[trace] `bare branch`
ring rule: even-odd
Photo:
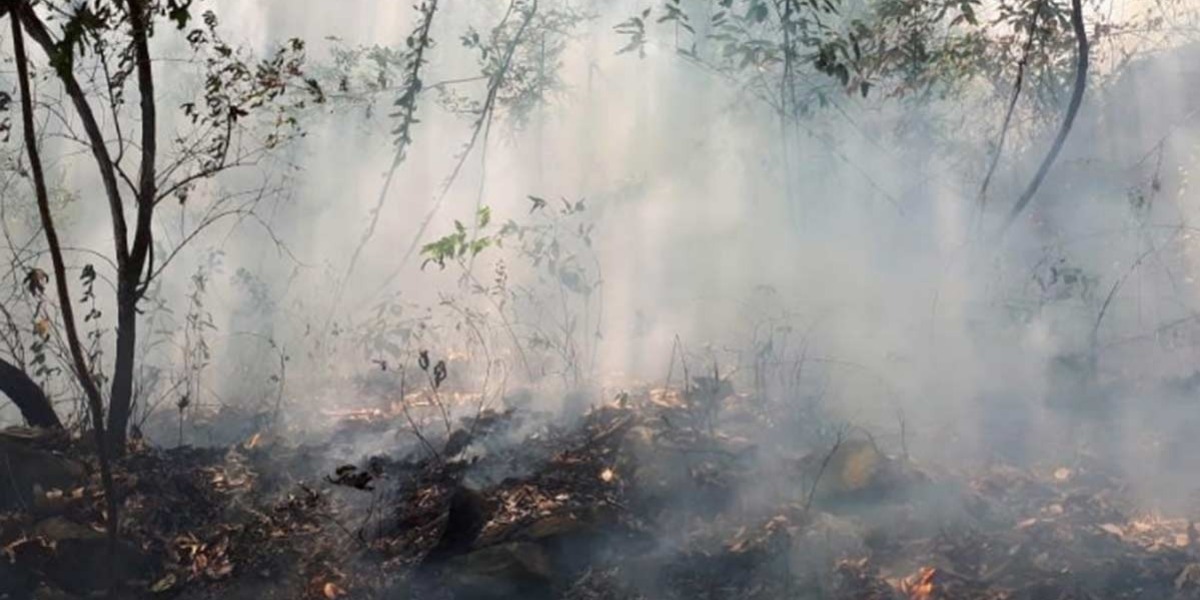
[[[1089,44],[1082,10],[1081,0],[1072,0],[1072,8],[1071,21],[1077,43],[1077,58],[1076,73],[1073,91],[1063,122],[1051,147],[1030,184],[1014,206],[998,234],[998,238],[1002,238],[1033,198],[1062,149],[1069,134],[1080,107],[1086,86],[1089,63]]]

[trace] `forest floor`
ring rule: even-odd
[[[63,435],[16,429],[0,434],[0,504],[0,598],[84,598],[108,589],[118,598],[240,599],[439,598],[692,599],[1134,599],[1200,598],[1200,532],[1191,521],[1142,513],[1127,498],[1128,487],[1098,465],[1078,464],[1043,470],[996,465],[969,473],[941,471],[881,452],[869,435],[838,432],[823,449],[801,452],[733,431],[753,431],[754,410],[724,411],[719,419],[679,394],[649,392],[594,409],[569,426],[553,425],[522,409],[481,412],[410,444],[407,454],[367,456],[349,465],[330,460],[330,444],[393,429],[400,416],[376,414],[345,419],[326,443],[295,446],[262,434],[228,448],[135,449],[118,467],[122,533],[115,551],[104,537],[103,493],[83,445]]]

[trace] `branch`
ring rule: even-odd
[[[818,486],[830,462],[839,449],[843,442],[843,431],[838,431],[834,444],[829,451],[824,457],[812,482],[804,504],[804,512],[808,512],[814,501]]]
[[[406,264],[421,245],[422,238],[435,217],[483,132],[490,123],[500,89],[505,80],[517,47],[520,43],[528,26],[536,13],[539,4],[535,0],[526,13],[525,18],[506,50],[501,66],[491,78],[486,98],[467,144],[450,175],[445,182],[433,205],[421,223],[411,243],[396,268],[385,280],[378,290],[376,294],[390,286],[401,273]]]
[[[352,275],[363,250],[374,235],[387,197],[397,171],[407,156],[407,151],[412,142],[411,127],[416,121],[417,100],[422,89],[421,69],[425,62],[424,53],[432,44],[430,33],[438,5],[437,0],[433,0],[427,5],[422,4],[418,8],[423,14],[423,20],[416,34],[414,53],[403,94],[397,101],[401,109],[397,115],[400,119],[396,151],[371,215],[371,221],[351,256],[349,263],[335,294],[325,328],[327,330],[342,298],[347,284]]]
[[[49,196],[38,146],[34,121],[32,96],[23,31],[16,14],[32,14],[32,10],[22,0],[8,0],[8,7],[14,13],[11,19],[14,51],[20,85],[21,104],[25,146],[30,162],[39,214],[53,264],[55,284],[70,352],[78,379],[86,394],[90,410],[108,513],[106,521],[110,555],[115,551],[119,526],[117,501],[109,461],[103,414],[103,398],[89,367],[77,330],[62,249],[50,208]],[[111,178],[111,169],[107,172]]]
[[[987,192],[999,162],[1015,110],[1016,105],[1022,90],[1025,72],[1035,39],[1035,35],[1042,6],[1042,2],[1038,2],[1031,17],[1027,39],[1017,66],[1017,72],[1013,85],[1013,89],[995,148],[987,171],[982,183],[978,197],[979,208],[981,220],[987,199]]]
[[[115,167],[97,120],[84,92],[74,75],[69,69],[60,69],[57,74],[81,119],[96,162],[107,198],[113,223],[114,242],[117,262],[121,267],[125,266],[129,257],[127,230],[122,201],[115,173]],[[19,0],[8,0],[10,9],[17,15],[32,39],[41,47],[48,57],[52,57],[58,52],[56,44],[45,25],[27,3]]]
[[[1089,45],[1082,10],[1081,0],[1072,0],[1071,22],[1077,41],[1077,61],[1075,81],[1073,90],[1064,120],[1051,148],[1028,187],[1013,207],[1004,224],[998,233],[997,238],[1001,239],[1031,201],[1061,151],[1079,110],[1085,90],[1089,63]]]
[[[62,429],[62,424],[51,403],[44,392],[25,371],[0,357],[0,389],[18,408],[24,420],[29,426],[56,429]]]
[[[255,212],[255,208],[268,192],[268,186],[264,184],[260,189],[246,191],[253,197],[231,208],[220,209],[230,198],[219,202],[208,210],[197,225],[189,232],[170,250],[159,264],[149,268],[138,293],[143,293],[166,269],[183,249],[198,236],[218,222],[230,217],[241,219],[252,217],[264,228],[281,253],[286,253],[295,262],[300,264],[289,248],[276,236],[274,232]]]
[[[130,271],[127,275],[131,291],[138,286],[152,239],[152,229],[151,222],[156,199],[156,187],[157,119],[152,65],[148,48],[148,22],[149,8],[143,0],[127,0],[126,5],[131,26],[140,98],[141,124],[141,153],[138,201],[134,239],[130,255]]]

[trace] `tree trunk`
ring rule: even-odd
[[[1043,160],[1033,179],[1011,210],[999,233],[999,238],[1003,237],[1006,231],[1010,228],[1033,198],[1061,151],[1069,134],[1082,102],[1086,87],[1089,65],[1090,48],[1083,15],[1082,0],[1071,0],[1072,9],[1071,21],[1077,43],[1076,58],[1076,68],[1074,85],[1065,116],[1057,135],[1049,151]]]
[[[131,418],[134,365],[135,359],[137,318],[135,285],[125,282],[118,293],[118,317],[116,351],[109,405],[107,429],[110,450],[116,456],[122,455],[126,447],[128,424]]]
[[[0,391],[8,397],[19,409],[23,418],[27,424],[34,427],[53,428],[61,428],[62,424],[52,405],[41,388],[22,370],[0,358]]]
[[[148,48],[150,8],[144,0],[126,0],[140,97],[141,137],[141,156],[134,235],[127,262],[118,265],[118,317],[117,342],[108,418],[109,447],[116,456],[124,455],[131,413],[136,342],[137,305],[142,295],[143,275],[147,284],[151,273],[145,272],[153,241],[152,218],[158,192],[156,176],[157,134],[157,115],[151,57]]]
[[[110,554],[116,550],[119,528],[119,505],[116,496],[105,436],[103,399],[79,339],[62,247],[53,218],[36,134],[28,58],[25,51],[23,27],[18,17],[20,13],[33,14],[26,0],[9,0],[7,5],[12,11],[11,20],[14,56],[19,83],[24,140],[32,176],[40,220],[53,266],[55,284],[67,342],[76,376],[86,395],[91,415],[107,509],[107,525]]]

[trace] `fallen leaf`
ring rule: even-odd
[[[615,478],[615,472],[610,468],[606,468],[600,473],[599,477],[603,482],[608,483],[612,482]]]
[[[327,582],[323,588],[323,593],[326,598],[330,600],[333,600],[345,594],[345,591],[336,584],[332,582]]]
[[[154,593],[161,593],[169,590],[176,585],[177,579],[173,573],[169,573],[150,586],[149,590]]]
[[[1192,563],[1183,568],[1179,575],[1176,578],[1174,583],[1177,590],[1181,590],[1187,586],[1195,586],[1200,585],[1200,563]]]
[[[935,590],[935,578],[938,573],[937,569],[930,567],[922,567],[917,575],[905,581],[902,586],[902,591],[908,596],[910,600],[928,600],[932,598]]]

